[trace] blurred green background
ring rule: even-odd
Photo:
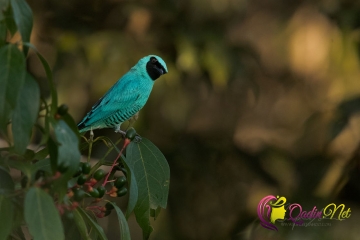
[[[171,171],[171,180],[168,207],[153,224],[155,230],[150,239],[360,239],[360,169],[359,154],[360,132],[360,2],[348,0],[287,1],[247,0],[155,0],[133,1],[111,0],[28,0],[34,12],[34,28],[31,41],[51,64],[61,103],[68,104],[77,123],[98,99],[127,71],[143,56],[156,53],[166,61],[169,73],[157,80],[149,100],[135,125],[139,134],[155,143],[167,158]],[[332,220],[329,227],[282,227],[277,222],[278,232],[267,230],[260,226],[256,211],[257,203],[268,194],[285,196],[289,203],[300,203],[306,211],[316,206],[320,209],[333,202],[351,208],[351,217],[343,221]],[[40,82],[43,96],[48,96],[45,74],[36,57],[32,54],[27,62],[30,70]],[[110,239],[119,239],[116,219],[113,215],[101,221]],[[132,216],[130,223],[133,239],[141,239],[141,232]],[[95,131],[95,135],[106,135],[114,139],[118,138],[112,129]],[[100,144],[95,147],[94,158],[104,155],[105,147]]]

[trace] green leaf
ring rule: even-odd
[[[67,124],[77,136],[79,138],[80,138],[80,134],[76,123],[72,117],[69,113],[67,113],[61,117]]]
[[[49,87],[51,91],[51,96],[52,100],[51,105],[51,115],[54,116],[57,110],[58,99],[57,98],[57,93],[53,82],[52,73],[51,69],[45,58],[40,54],[36,48],[36,47],[29,43],[23,43],[23,45],[31,48],[35,51],[37,55],[43,66],[47,76]]]
[[[64,227],[65,239],[75,240],[76,239],[83,239],[76,225],[76,221],[73,213],[75,212],[73,211],[71,212],[65,212],[62,217],[62,222]],[[67,217],[72,214],[73,214],[73,217]]]
[[[0,19],[0,46],[1,48],[4,44],[5,46],[7,33],[6,25],[5,21],[1,21]],[[1,15],[1,10],[0,13]]]
[[[44,129],[40,130],[42,131],[42,135],[41,142],[40,141],[39,145],[42,145],[48,142],[50,135],[50,116],[49,118],[48,114],[47,112],[45,116]],[[41,128],[40,126],[39,128]]]
[[[32,29],[33,23],[33,17],[31,9],[25,0],[10,0],[11,5],[13,10],[14,18],[18,29],[22,38],[22,42],[30,42],[30,37]],[[24,45],[24,52],[26,56],[27,54],[28,48]]]
[[[14,208],[14,216],[13,229],[20,228],[21,228],[21,224],[22,226],[24,222],[24,208],[22,200],[20,204],[19,199],[14,199],[13,197],[12,201]]]
[[[138,200],[134,210],[137,221],[143,230],[143,235],[145,239],[148,239],[152,230],[150,223],[151,209],[156,209],[159,207],[166,208],[169,188],[170,176],[170,172],[168,164],[165,158],[158,148],[147,139],[143,138],[140,143],[131,142],[127,149],[127,157],[129,164],[132,168],[137,181],[138,191]]]
[[[19,154],[24,154],[25,151],[30,141],[33,126],[37,119],[39,108],[40,96],[40,92],[39,87],[37,83],[29,73],[26,73],[25,81],[20,91],[20,96],[17,103],[16,107],[14,110],[12,120],[12,128],[14,143],[14,150]]]
[[[17,27],[14,19],[13,12],[9,4],[5,9],[6,9],[3,13],[5,19],[5,23],[8,30],[10,31],[11,35],[14,35],[16,33],[17,29]]]
[[[134,209],[136,205],[138,198],[138,188],[136,178],[131,163],[130,163],[128,158],[123,157],[121,158],[127,172],[127,177],[129,189],[129,197],[127,209],[126,214],[126,218],[129,218],[130,215]]]
[[[0,215],[3,220],[0,229],[0,239],[7,239],[12,229],[14,215],[14,211],[13,206],[10,200],[3,195],[0,195]]]
[[[58,150],[58,146],[56,142],[50,137],[48,140],[47,145],[48,150],[49,148],[50,162],[51,163],[50,165],[53,173],[55,174],[55,173],[57,169]]]
[[[65,239],[63,228],[59,214],[56,208],[52,198],[45,192],[39,188],[31,187],[26,195],[24,203],[25,207],[24,212],[26,222],[29,228],[30,233],[34,239],[39,240],[50,240],[48,239],[57,240],[61,240]]]
[[[0,167],[0,194],[5,193],[9,191],[13,191],[14,189],[14,183],[10,175],[7,170],[2,167]]]
[[[87,228],[84,220],[82,216],[79,212],[78,209],[75,209],[73,212],[74,216],[74,220],[77,227],[82,237],[82,239],[91,240],[90,236],[89,236]]]
[[[54,187],[59,195],[59,200],[66,194],[67,190],[67,183],[77,171],[79,166],[80,160],[81,155],[79,149],[79,140],[77,136],[66,123],[66,122],[60,119],[58,122],[52,121],[52,123],[57,141],[60,145],[58,146],[57,157],[57,166],[62,166],[68,168],[54,184]]]
[[[6,133],[6,128],[11,112],[16,106],[19,94],[25,79],[25,60],[24,56],[18,49],[15,45],[9,44],[0,48],[0,112],[0,128]]]
[[[119,207],[114,203],[113,202],[109,202],[114,208],[117,214],[121,237],[119,238],[122,240],[131,240],[129,228],[127,221],[123,213]]]
[[[13,161],[9,161],[9,166],[13,168],[17,169],[21,171],[30,179],[32,174],[34,171],[35,170],[34,165],[27,161],[15,160],[11,160]]]
[[[103,230],[88,214],[80,207],[78,207],[77,210],[85,221],[94,229],[92,231],[96,232],[98,236],[98,239],[105,240],[107,240],[107,238]]]
[[[35,153],[34,159],[39,160],[45,159],[49,154],[49,149],[45,147],[44,148]]]
[[[8,0],[3,0],[1,1],[0,2],[0,21],[3,21],[5,17],[3,11],[8,8],[9,4]]]
[[[47,158],[42,160],[41,160],[35,163],[34,165],[36,170],[42,170],[49,173],[52,173],[51,165],[50,160],[51,159]]]

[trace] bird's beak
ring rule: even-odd
[[[160,74],[161,75],[168,73],[165,71],[167,70],[165,70],[162,68],[155,66],[157,67],[155,67]]]

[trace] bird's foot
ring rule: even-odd
[[[126,132],[122,130],[118,129],[117,130],[116,128],[115,133],[120,133],[125,140],[126,137]],[[142,139],[140,135],[136,133],[136,135],[134,139],[135,142],[137,143],[141,142]]]
[[[124,138],[125,138],[126,132],[120,129],[115,129],[115,133],[120,133],[123,137]]]
[[[92,143],[94,136],[94,134],[92,129],[90,129],[90,140]]]
[[[141,136],[138,134],[137,133],[134,140],[136,143],[140,143],[142,140]]]

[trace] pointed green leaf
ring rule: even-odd
[[[11,112],[16,106],[18,98],[19,93],[25,79],[25,60],[24,56],[18,49],[15,45],[9,44],[0,48],[0,112],[0,127],[5,133],[7,123],[8,123]]]
[[[42,136],[41,141],[39,144],[40,145],[42,145],[48,142],[50,135],[50,118],[47,112],[45,116],[44,128],[42,132]]]
[[[12,229],[14,214],[14,209],[12,204],[10,200],[3,195],[0,195],[0,215],[3,220],[4,218],[4,221],[2,221],[0,229],[0,239],[7,239]]]
[[[15,21],[18,29],[22,38],[22,42],[30,42],[30,37],[32,29],[33,23],[33,15],[31,9],[25,0],[10,0],[11,5],[13,12]],[[27,54],[28,48],[24,45],[24,52],[26,56]]]
[[[35,170],[34,165],[27,161],[17,160],[13,160],[9,162],[9,166],[13,168],[17,169],[24,173],[29,179]]]
[[[129,164],[132,168],[137,181],[138,191],[138,200],[134,210],[137,221],[143,230],[143,235],[145,239],[148,239],[152,230],[150,223],[151,209],[156,209],[159,207],[166,208],[169,188],[170,176],[170,172],[168,164],[165,158],[158,148],[147,139],[143,138],[141,142],[139,143],[132,142],[127,149],[127,157]]]
[[[64,227],[65,239],[73,240],[82,239],[81,235],[76,225],[76,221],[74,215],[74,211],[70,212],[65,212],[62,217],[62,222]]]
[[[59,195],[60,200],[66,194],[67,190],[67,183],[78,169],[79,164],[81,155],[79,149],[79,140],[77,136],[66,123],[66,122],[60,119],[59,121],[52,121],[52,123],[57,141],[60,145],[58,147],[57,166],[62,166],[67,169],[61,176],[54,184],[54,187]]]
[[[14,19],[13,12],[10,6],[7,1],[7,7],[4,8],[7,9],[3,12],[3,16],[5,19],[5,23],[8,30],[10,31],[11,35],[14,35],[16,33],[17,29],[17,27]]]
[[[2,167],[0,167],[0,194],[6,193],[14,190],[14,183],[10,175],[7,170]]]
[[[129,161],[128,158],[122,157],[122,161],[124,165],[127,172],[127,177],[129,189],[129,197],[127,209],[126,214],[126,218],[129,218],[130,215],[133,211],[135,207],[138,200],[138,188],[136,179],[133,168],[132,167],[130,162],[127,161]]]
[[[6,25],[5,21],[1,21],[0,19],[0,46],[1,48],[4,44],[5,46],[7,33]]]
[[[26,222],[29,228],[29,231],[33,238],[37,240],[61,240],[65,239],[63,228],[59,213],[56,208],[52,198],[45,192],[39,188],[31,187],[26,195],[24,203],[25,205],[24,213]]]
[[[13,229],[20,228],[22,224],[23,226],[24,220],[24,207],[22,202],[20,203],[18,199],[12,199],[12,201],[14,208],[14,212]],[[21,237],[21,234],[20,235]]]
[[[57,101],[58,103],[57,94],[53,81],[51,68],[50,67],[46,60],[38,51],[35,46],[29,43],[23,43],[25,47],[26,46],[29,47],[35,51],[45,70],[48,81],[49,87],[51,91],[51,100],[52,98],[51,107],[51,115],[54,116],[57,110]]]
[[[8,7],[8,2],[9,4],[8,0],[3,0],[1,1],[0,2],[0,21],[3,21],[5,17],[3,11],[5,11]]]
[[[79,138],[80,138],[80,134],[76,123],[75,121],[69,113],[66,113],[66,114],[62,116],[62,118],[72,130],[77,136]]]
[[[122,240],[131,240],[129,228],[127,221],[123,213],[119,207],[114,203],[113,202],[109,202],[114,208],[117,214],[121,237],[119,238]]]
[[[34,164],[36,170],[42,170],[49,173],[52,173],[51,165],[50,160],[49,158],[45,158],[47,159],[43,159],[39,161]]]
[[[77,210],[85,221],[92,227],[92,231],[93,231],[98,234],[98,239],[105,240],[107,240],[107,238],[103,230],[88,214],[80,207],[78,207]]]
[[[44,148],[35,153],[34,159],[39,160],[45,159],[49,154],[49,149],[45,147]]]
[[[39,108],[40,96],[40,92],[39,87],[37,83],[29,73],[26,73],[25,81],[20,91],[20,95],[15,109],[14,110],[12,120],[12,129],[14,141],[14,150],[19,154],[23,154],[25,151],[30,141],[33,126],[37,119]]]
[[[84,220],[82,216],[79,212],[78,209],[75,209],[73,212],[74,216],[74,220],[77,227],[82,237],[82,239],[91,240],[91,239],[88,233],[87,227]]]

